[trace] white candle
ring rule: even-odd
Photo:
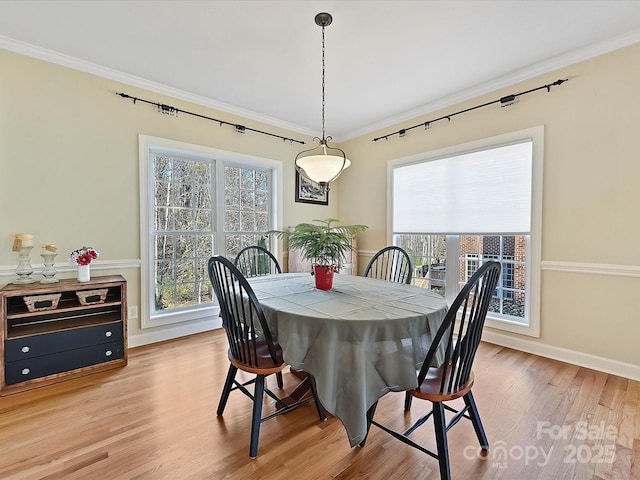
[[[16,238],[21,241],[21,248],[28,247],[33,247],[33,235],[29,234],[16,234]]]

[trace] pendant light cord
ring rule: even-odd
[[[325,27],[326,26],[322,25],[322,139],[325,140]]]

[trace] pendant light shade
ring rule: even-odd
[[[336,147],[331,147],[328,143],[332,137],[325,137],[325,35],[324,28],[332,23],[332,18],[330,14],[326,13],[318,13],[315,18],[315,23],[322,28],[322,138],[314,137],[314,141],[318,143],[314,148],[300,152],[296,157],[295,162],[296,170],[307,179],[320,185],[322,191],[329,190],[329,184],[338,178],[342,171],[350,166],[351,162],[346,157],[344,151]]]
[[[342,171],[350,166],[351,162],[346,157],[343,151],[339,148],[331,147],[327,144],[327,139],[321,139],[316,138],[315,140],[320,142],[318,146],[312,149],[301,152],[296,158],[296,166],[305,177],[317,183],[322,187],[328,189],[328,184],[338,178]]]

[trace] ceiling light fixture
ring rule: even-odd
[[[329,146],[328,142],[332,140],[331,136],[325,138],[325,27],[332,23],[332,16],[328,13],[320,13],[315,16],[315,23],[322,28],[322,138],[315,137],[313,142],[318,142],[318,145],[311,149],[300,152],[296,157],[295,162],[296,170],[307,179],[320,185],[323,192],[329,190],[329,184],[338,178],[342,171],[350,166],[351,162],[346,157],[344,151],[336,147]]]

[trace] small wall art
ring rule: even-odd
[[[316,183],[308,180],[297,171],[295,173],[296,182],[295,189],[295,202],[323,205],[328,205],[328,190],[324,190]]]

